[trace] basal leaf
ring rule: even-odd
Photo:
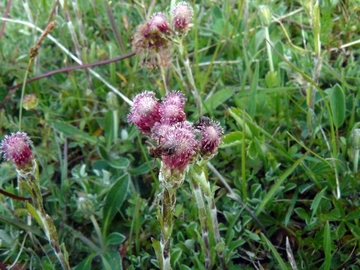
[[[105,200],[105,203],[103,209],[103,219],[104,221],[103,226],[103,230],[105,236],[106,232],[110,223],[114,217],[115,215],[119,210],[125,199],[127,193],[129,182],[129,176],[126,174],[121,177],[112,185]]]

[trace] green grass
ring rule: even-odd
[[[360,175],[355,169],[350,134],[360,121],[359,99],[360,13],[358,1],[319,1],[319,21],[316,16],[316,5],[307,1],[229,1],[190,1],[195,11],[193,26],[186,37],[186,48],[204,114],[220,122],[225,131],[223,142],[208,171],[212,187],[218,187],[215,193],[220,232],[225,244],[223,255],[229,269],[292,269],[287,252],[286,241],[287,237],[298,269],[360,269],[359,184]],[[70,257],[70,265],[76,269],[155,269],[157,264],[151,238],[160,239],[160,230],[156,217],[156,198],[159,193],[158,164],[149,157],[144,136],[126,122],[131,100],[144,90],[154,91],[159,99],[166,91],[160,69],[150,70],[141,65],[144,56],[138,55],[103,65],[57,73],[24,85],[24,94],[35,93],[40,102],[35,110],[23,110],[19,119],[23,83],[30,59],[29,53],[50,21],[56,21],[56,26],[43,41],[28,73],[29,79],[60,69],[85,63],[90,63],[117,57],[132,52],[131,41],[138,25],[155,12],[170,10],[167,4],[150,1],[65,1],[64,7],[54,1],[9,0],[0,2],[0,138],[20,129],[32,138],[36,155],[41,171],[41,183],[45,209],[55,222],[61,242],[65,244]],[[29,221],[25,203],[0,194],[0,262],[5,266],[16,265],[34,269],[61,269],[54,254],[36,221]],[[171,248],[173,269],[205,269],[201,230],[197,206],[188,182],[177,191],[177,202]],[[188,100],[185,109],[188,119],[195,122],[199,116],[188,75],[178,52],[174,48],[169,68],[165,72],[169,88],[183,91]],[[4,160],[0,165],[0,189],[28,198],[24,188],[18,188],[16,173],[10,163]],[[267,29],[259,23],[257,6],[267,4],[273,16],[268,28],[269,46],[265,38]],[[108,92],[115,92],[119,106],[115,113],[106,100]],[[214,236],[210,236],[215,269],[220,266],[216,253]],[[322,42],[319,50],[316,36]],[[270,71],[270,58],[275,70]]]

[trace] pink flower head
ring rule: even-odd
[[[211,158],[215,153],[216,155],[217,151],[219,145],[221,141],[221,137],[223,134],[223,130],[219,123],[214,121],[207,117],[201,117],[197,122],[195,125],[196,127],[199,131],[201,135],[200,148],[200,152],[202,156],[206,158]]]
[[[148,22],[150,33],[157,33],[159,32],[163,34],[170,34],[171,30],[170,26],[165,15],[166,14],[160,13],[155,13]]]
[[[173,21],[173,26],[175,30],[181,33],[187,33],[188,31],[192,26],[191,22],[193,14],[193,10],[191,6],[186,2],[183,1],[176,4],[171,11],[171,13]]]
[[[159,110],[160,104],[156,98],[154,92],[146,91],[140,94],[139,94],[134,98],[134,102],[130,112],[128,115],[128,122],[135,124],[142,133],[149,136],[153,127],[155,123],[160,121],[160,117]]]
[[[165,131],[162,137],[160,142],[162,149],[166,149],[162,157],[163,164],[168,168],[172,170],[184,170],[193,157],[196,155],[198,147],[198,141],[195,135],[195,131],[191,123],[186,121],[184,122],[178,123],[169,127],[167,124]]]
[[[159,110],[161,118],[161,123],[174,124],[180,122],[182,122],[186,120],[186,115],[184,111],[184,104],[186,100],[182,92],[174,91],[168,94],[167,94],[165,98],[164,98]]]
[[[171,91],[173,92],[169,93],[162,99],[163,103],[173,104],[180,105],[184,105],[187,99],[182,92],[178,91]]]
[[[134,36],[132,43],[136,52],[138,53],[144,49],[147,50],[152,50],[158,51],[164,48],[168,47],[169,42],[166,36],[170,34],[171,29],[169,24],[166,19],[165,15],[162,13],[157,13],[152,16],[149,21],[139,26],[137,31]]]
[[[10,161],[13,162],[18,169],[23,169],[30,165],[32,166],[33,162],[33,156],[32,152],[30,148],[31,141],[27,134],[23,132],[18,132],[16,133],[12,133],[10,136],[6,135],[0,145],[0,153],[3,153],[5,158]]]

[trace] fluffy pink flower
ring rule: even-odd
[[[191,22],[193,14],[193,10],[191,6],[186,2],[179,2],[179,3],[175,5],[171,11],[171,13],[173,21],[173,26],[175,30],[181,33],[186,33],[192,26]]]
[[[10,161],[13,162],[18,169],[22,169],[28,166],[33,164],[33,155],[30,147],[31,141],[27,134],[23,132],[18,132],[16,133],[12,133],[10,136],[6,135],[0,145],[0,153],[3,153],[5,158]]]
[[[159,110],[160,104],[156,98],[154,92],[146,91],[140,94],[139,94],[134,98],[134,102],[130,112],[128,116],[128,122],[135,124],[142,133],[148,136],[152,135],[151,134],[151,130],[156,122],[160,122],[160,117]]]
[[[161,13],[155,13],[148,22],[150,33],[157,33],[159,32],[163,34],[170,34],[171,29],[166,17],[165,14]]]
[[[166,167],[172,170],[184,170],[188,164],[196,154],[198,149],[198,141],[196,138],[195,131],[190,122],[185,121],[185,122],[178,123],[171,126],[166,125],[165,130],[160,142],[162,148],[168,150],[162,156],[162,161]]]
[[[181,106],[185,106],[184,105],[187,99],[182,92],[178,91],[173,91],[169,93],[162,99],[163,103],[168,104],[173,104]]]
[[[159,111],[161,118],[161,123],[168,124],[173,124],[185,121],[186,119],[186,115],[184,111],[184,104],[186,100],[186,99],[182,93],[177,91],[174,91],[168,94],[167,94],[165,98],[163,98],[163,101],[160,107]]]
[[[196,127],[199,131],[201,135],[200,146],[200,152],[202,156],[206,158],[209,158],[218,152],[217,151],[219,145],[221,141],[221,137],[223,134],[223,130],[219,123],[214,121],[207,117],[201,117],[197,122],[195,125]]]

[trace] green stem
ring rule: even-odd
[[[56,255],[64,270],[71,270],[68,260],[67,252],[65,246],[63,245],[60,246],[57,231],[55,225],[52,219],[46,212],[43,206],[43,200],[42,195],[40,191],[40,182],[39,171],[35,159],[32,168],[19,169],[18,172],[21,183],[28,191],[31,195],[32,199],[32,205],[27,200],[27,208],[29,212],[37,221],[44,231],[50,245],[54,251]]]
[[[187,77],[188,80],[190,85],[192,94],[193,94],[196,105],[198,109],[199,115],[202,115],[202,105],[198,89],[197,89],[192,71],[186,48],[186,44],[184,39],[182,39],[179,43],[178,49],[182,58],[183,63]]]
[[[170,246],[171,236],[173,228],[173,214],[176,202],[176,189],[169,189],[163,188],[162,195],[161,204],[161,208],[160,213],[159,222],[161,226],[161,240],[160,244],[161,246],[162,266],[162,270],[171,270],[170,259],[171,259]]]
[[[113,143],[115,144],[118,138],[119,121],[118,112],[118,110],[114,110],[112,111],[113,115],[113,123],[114,121],[113,130],[113,134],[114,138],[113,139]]]
[[[353,169],[354,173],[357,173],[358,172],[358,168],[359,154],[359,150],[355,150],[357,149],[351,151],[353,151]]]
[[[207,269],[211,269],[211,261],[210,252],[209,239],[207,221],[207,217],[206,210],[203,198],[203,195],[199,185],[196,181],[192,176],[190,176],[193,192],[194,193],[198,209],[199,217],[202,231],[202,235],[204,244],[202,246],[205,256],[205,268]]]
[[[19,131],[21,131],[22,113],[23,101],[25,93],[26,85],[29,72],[29,71],[31,67],[33,62],[33,58],[30,58],[28,65],[28,68],[26,69],[23,82],[22,87],[19,109]]]
[[[265,32],[265,36],[266,40],[268,40],[269,42],[266,42],[266,45],[268,57],[270,69],[271,72],[275,72],[274,71],[273,59],[271,49],[270,43],[269,45],[270,40],[269,30],[268,27],[264,27]]]
[[[200,165],[202,166],[196,165],[192,165],[190,169],[192,174],[192,178],[199,184],[206,200],[207,204],[206,207],[209,214],[210,212],[212,226],[210,226],[210,231],[215,237],[219,259],[220,259],[221,269],[227,269],[227,268],[223,254],[224,244],[222,240],[220,235],[217,217],[217,210],[213,194],[211,190],[210,184],[208,180],[207,175],[205,172],[205,164]]]

